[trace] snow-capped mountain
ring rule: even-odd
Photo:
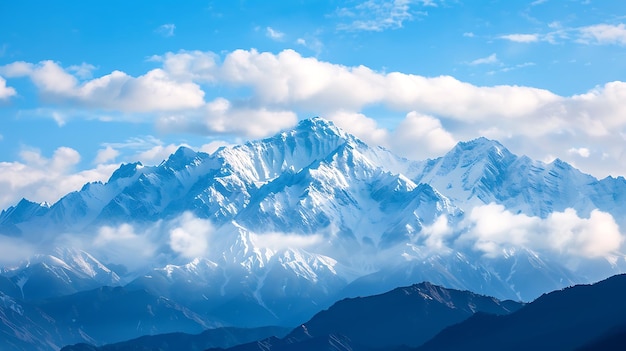
[[[65,295],[106,285],[120,285],[120,277],[114,272],[88,253],[84,251],[71,248],[55,248],[48,254],[38,254],[12,267],[6,267],[2,268],[2,274],[9,277],[14,284],[20,288],[20,298],[28,300],[36,300]]]
[[[473,206],[492,203],[502,204],[513,213],[519,212],[544,218],[555,211],[562,211],[568,208],[574,208],[581,215],[588,216],[593,209],[611,212],[623,225],[625,210],[618,204],[624,199],[626,180],[622,177],[616,178],[608,177],[600,181],[590,175],[585,174],[559,159],[547,164],[524,156],[516,156],[498,142],[481,137],[472,141],[459,143],[445,155],[437,159],[425,161],[413,170],[412,179],[418,183],[427,183],[440,191],[459,207],[469,209]]]
[[[433,160],[415,161],[403,159],[382,148],[370,146],[321,118],[312,118],[274,136],[206,154],[182,147],[156,167],[133,163],[122,165],[106,183],[90,183],[50,205],[23,200],[0,213],[0,234],[22,241],[39,250],[39,255],[3,268],[2,274],[17,285],[26,299],[60,296],[105,285],[124,285],[128,289],[163,297],[223,325],[297,324],[342,297],[377,293],[426,280],[455,289],[469,290],[502,298],[530,300],[544,292],[604,277],[624,270],[626,263],[612,236],[608,246],[585,244],[626,222],[626,180],[620,178],[595,179],[558,160],[548,164],[512,154],[499,142],[483,138],[460,143],[444,156]],[[560,230],[557,219],[565,216],[579,221],[572,228]],[[50,284],[56,287],[39,296],[27,288]],[[505,220],[479,217],[486,210],[504,215]],[[595,227],[597,218],[615,220]],[[47,247],[78,247],[50,251]],[[578,246],[565,250],[563,242]]]

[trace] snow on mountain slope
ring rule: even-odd
[[[156,268],[128,284],[126,288],[146,290],[157,296],[164,296],[184,304],[227,325],[254,326],[277,324],[288,325],[297,324],[303,316],[309,316],[333,302],[331,296],[347,284],[345,268],[332,258],[276,242],[278,240],[290,240],[285,237],[278,237],[274,234],[255,234],[235,224],[228,230],[221,229],[216,234],[215,247],[209,250],[205,258],[196,258],[185,264],[170,264],[161,268]],[[241,309],[236,304],[245,304],[251,313],[234,313],[227,308]],[[237,232],[235,241],[228,235]]]
[[[25,286],[37,272],[39,286],[53,282],[59,286],[56,294],[72,292],[99,284],[120,284],[120,279],[109,268],[121,264],[108,255],[106,265],[96,263],[104,245],[147,262],[139,266],[148,270],[131,272],[129,288],[147,290],[158,296],[167,296],[222,322],[250,326],[260,323],[296,323],[339,296],[375,292],[425,280],[459,289],[467,289],[503,298],[531,299],[543,292],[622,270],[626,263],[619,248],[621,235],[602,238],[606,230],[616,231],[612,223],[595,223],[612,216],[623,228],[626,223],[626,181],[622,178],[595,179],[558,160],[548,164],[514,155],[498,142],[483,138],[460,143],[440,159],[421,161],[404,160],[379,147],[371,147],[322,118],[313,118],[272,137],[218,150],[210,155],[183,147],[158,166],[146,166],[136,163],[122,165],[106,183],[90,183],[49,206],[24,201],[0,213],[0,233],[32,244],[38,248],[59,244],[60,238],[87,245],[94,256],[74,255],[69,258],[54,252],[42,252],[48,259],[12,271],[17,283]],[[590,257],[599,262],[596,273],[579,271],[572,262],[580,259],[577,267],[584,267]],[[551,216],[556,213],[559,218],[574,218],[577,222],[564,229]],[[553,243],[571,243],[573,250],[561,249]],[[591,219],[595,209],[607,212]],[[592,251],[580,249],[588,243],[594,244]],[[563,212],[573,207],[578,213]],[[100,240],[106,225],[105,240]]]
[[[371,162],[360,149],[369,150],[366,146],[350,142],[340,146],[325,158],[309,165],[298,172],[290,172],[265,185],[260,189],[255,198],[236,218],[244,226],[258,230],[303,233],[321,233],[328,229],[332,231],[331,235],[338,245],[342,244],[341,240],[354,241],[356,245],[372,245],[376,247],[385,247],[408,238],[413,231],[418,231],[423,224],[431,224],[440,214],[453,215],[459,212],[446,198],[427,185],[417,185],[402,175],[390,173],[380,166]]]
[[[430,184],[452,200],[456,205],[466,210],[478,205],[493,203],[503,204],[512,213],[519,212],[544,218],[554,211],[563,211],[568,208],[573,208],[582,216],[588,216],[592,210],[598,209],[617,214],[615,197],[625,198],[624,180],[608,178],[600,184],[596,178],[581,172],[559,159],[547,164],[540,161],[535,161],[525,156],[519,157],[513,154],[497,141],[481,138],[472,141],[459,143],[452,150],[442,157],[424,162],[413,174],[414,181]],[[615,216],[624,224],[621,216]],[[610,183],[620,185],[611,187]]]
[[[121,284],[120,277],[114,272],[85,251],[69,248],[55,248],[51,254],[42,254],[34,256],[14,267],[4,268],[1,274],[8,278],[18,286],[21,294],[20,298],[28,300],[34,300],[65,295],[88,289],[94,288],[104,285],[113,286]]]

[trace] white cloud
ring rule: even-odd
[[[531,34],[517,33],[499,36],[498,38],[520,43],[530,43],[543,41],[554,44],[560,41],[574,41],[579,43],[588,44],[608,45],[612,44],[619,45],[626,45],[626,25],[622,23],[614,25],[610,24],[599,24],[580,27],[565,27],[559,22],[554,22],[547,24],[551,31],[544,33],[537,33]]]
[[[338,126],[369,144],[381,146],[391,149],[400,156],[415,160],[419,160],[440,155],[450,150],[456,143],[454,137],[441,124],[440,120],[434,117],[420,114],[414,111],[407,114],[394,130],[390,130],[379,127],[375,120],[360,113],[352,113],[341,111],[328,116]]]
[[[43,61],[36,65],[22,62],[18,62],[0,67],[0,73],[4,72],[8,77],[28,76],[38,88],[46,100],[54,102],[67,103],[93,108],[109,110],[117,110],[125,112],[141,112],[178,110],[203,106],[204,93],[197,84],[190,82],[179,82],[173,79],[163,69],[154,69],[143,75],[135,78],[119,71],[115,71],[107,75],[80,83],[75,76],[69,73],[53,61]]]
[[[88,109],[109,109],[114,112],[111,118],[154,121],[159,131],[204,134],[226,134],[250,138],[263,137],[294,125],[298,117],[318,115],[336,120],[351,120],[355,123],[339,124],[366,141],[385,146],[400,154],[410,155],[409,144],[400,137],[424,133],[417,127],[429,124],[412,124],[399,118],[386,120],[385,127],[379,127],[373,119],[363,114],[371,107],[383,109],[393,115],[415,113],[436,119],[442,127],[437,127],[429,134],[421,134],[420,139],[439,131],[443,141],[433,145],[448,145],[451,140],[469,140],[489,131],[491,137],[499,139],[516,152],[543,160],[548,154],[575,163],[584,170],[598,176],[626,174],[626,147],[621,133],[626,127],[625,115],[626,83],[615,81],[574,96],[559,96],[547,90],[513,85],[479,86],[464,82],[450,76],[427,77],[399,72],[378,72],[364,66],[344,66],[304,56],[290,49],[276,54],[251,50],[237,50],[225,55],[221,62],[217,54],[194,51],[184,51],[153,57],[164,66],[136,78],[117,71],[105,76],[80,83],[77,78],[49,60],[36,65],[18,61],[0,68],[0,73],[8,79],[19,76],[30,76],[46,101],[61,101]],[[601,154],[608,156],[604,159],[589,157],[583,158],[567,152],[572,145],[583,144]],[[204,92],[199,84],[214,91],[246,92],[247,96],[215,97],[208,103],[203,100]],[[46,113],[60,125],[81,114],[75,110]],[[526,63],[500,69],[504,71],[533,65]],[[444,147],[423,147],[424,152],[436,152]],[[414,128],[400,135],[398,126]]]
[[[215,75],[219,58],[216,54],[210,52],[192,51],[183,51],[175,53],[168,52],[163,56],[155,56],[150,60],[163,62],[163,68],[169,76],[178,81],[191,81],[203,83],[206,82],[214,82],[216,79]]]
[[[477,59],[470,62],[470,65],[492,64],[500,63],[499,62],[499,61],[496,54],[494,53],[490,55],[489,56]]]
[[[80,156],[76,150],[65,147],[61,147],[56,150],[51,158],[47,158],[41,155],[40,151],[29,149],[22,150],[20,154],[22,162],[0,162],[0,209],[16,204],[22,196],[34,202],[55,202],[62,196],[72,191],[79,190],[85,183],[93,181],[106,181],[118,165],[99,165],[94,168],[75,172],[74,169],[80,160]]]
[[[98,152],[94,161],[95,164],[99,164],[106,163],[114,161],[119,155],[119,151],[115,149],[110,146],[107,146],[106,148],[98,150]]]
[[[395,29],[402,28],[405,22],[414,20],[416,16],[425,15],[425,13],[410,9],[414,4],[420,4],[426,6],[436,6],[435,1],[426,0],[422,1],[400,0],[384,1],[386,0],[368,0],[349,8],[341,8],[336,11],[336,15],[342,18],[346,18],[350,20],[348,23],[340,23],[336,28],[340,30],[351,31],[382,31],[388,29]]]
[[[626,45],[626,25],[622,23],[617,25],[601,24],[579,28],[581,41],[599,44],[609,44]]]
[[[458,244],[469,243],[477,250],[488,256],[494,257],[502,254],[503,250],[512,247],[522,247],[538,251],[544,250],[568,256],[587,258],[608,257],[619,251],[624,239],[614,219],[610,214],[596,210],[592,211],[589,218],[580,218],[574,209],[567,209],[562,212],[554,212],[544,219],[523,214],[514,214],[507,210],[501,205],[492,204],[481,206],[473,208],[462,225],[466,225],[470,228],[457,239]]]
[[[452,236],[454,232],[454,228],[448,223],[448,219],[445,215],[441,215],[434,221],[432,225],[423,227],[419,234],[425,237],[424,244],[427,248],[435,252],[441,253],[441,252],[449,250],[447,243],[448,239]]]
[[[283,39],[285,35],[284,33],[272,28],[272,27],[267,26],[269,27],[266,27],[266,36],[273,40],[275,40],[279,41]]]
[[[436,155],[440,155],[450,150],[457,143],[452,134],[445,130],[438,119],[431,116],[420,114],[416,112],[410,112],[394,131],[389,142],[393,149],[401,151],[401,155],[411,159],[421,160]]]
[[[157,249],[155,242],[155,238],[150,237],[158,228],[138,233],[133,225],[126,223],[116,226],[104,226],[100,228],[92,242],[84,242],[85,240],[79,236],[69,239],[72,241],[82,240],[83,242],[80,246],[102,258],[107,262],[122,264],[131,271],[135,271],[141,268],[151,268],[145,266],[149,258],[153,257]],[[67,240],[67,237],[62,239]]]
[[[208,254],[210,238],[214,230],[212,225],[209,220],[197,218],[190,213],[185,213],[178,218],[173,223],[174,227],[169,230],[169,245],[173,251],[187,258],[203,257]]]
[[[577,155],[584,158],[588,158],[590,155],[590,150],[587,148],[582,147],[580,148],[570,148],[568,151],[568,153]]]
[[[384,128],[379,127],[377,121],[361,113],[357,113],[345,111],[339,111],[325,116],[325,117],[333,121],[337,126],[354,135],[369,144],[381,146],[389,148],[390,131]]]
[[[499,38],[515,42],[522,43],[527,43],[536,42],[540,39],[539,35],[535,34],[510,34],[506,35],[499,36],[501,37]]]
[[[174,36],[174,32],[176,28],[175,24],[167,23],[169,24],[164,24],[158,27],[155,31],[161,35],[165,37],[170,37]]]
[[[463,38],[464,37],[472,38],[476,36],[475,35],[473,32],[464,32],[463,34]]]
[[[165,116],[158,119],[157,126],[161,131],[180,131],[204,134],[227,134],[244,135],[248,137],[261,137],[269,135],[296,124],[297,118],[296,113],[286,110],[272,110],[262,107],[257,109],[233,106],[230,101],[223,98],[218,98],[206,104],[203,110],[193,113]]]
[[[80,65],[74,65],[67,68],[67,71],[72,72],[77,76],[82,79],[88,79],[92,78],[92,73],[96,68],[96,67],[90,64],[84,62]]]
[[[0,101],[5,100],[11,97],[16,95],[16,90],[13,88],[6,85],[6,80],[2,77],[0,77]]]

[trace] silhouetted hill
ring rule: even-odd
[[[624,339],[624,328],[626,321],[626,275],[618,275],[592,285],[579,285],[546,294],[512,314],[500,316],[478,313],[465,321],[446,329],[417,350],[421,351],[461,349],[466,350],[531,350],[535,351],[548,350],[574,350],[578,348],[587,349],[603,349]]]
[[[503,301],[465,291],[451,290],[428,283],[422,283],[413,286],[398,288],[384,294],[367,297],[345,299],[336,303],[328,309],[317,314],[309,321],[295,329],[284,338],[271,338],[258,342],[240,345],[227,350],[232,351],[265,350],[279,351],[286,350],[322,350],[328,347],[333,350],[361,350],[397,347],[404,345],[417,346],[434,336],[445,327],[458,323],[478,311],[496,314],[507,314],[520,308],[522,304],[511,301]]]

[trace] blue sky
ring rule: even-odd
[[[457,142],[483,136],[499,140],[514,152],[548,162],[558,157],[597,177],[626,175],[626,2],[610,0],[464,1],[441,0],[297,1],[281,2],[241,1],[69,1],[57,3],[25,0],[0,2],[0,209],[9,206],[21,198],[51,202],[88,181],[105,180],[120,163],[140,160],[146,164],[157,164],[181,144],[209,152],[219,146],[267,136],[294,125],[298,120],[320,114],[369,143],[381,145],[412,159],[440,156]]]

